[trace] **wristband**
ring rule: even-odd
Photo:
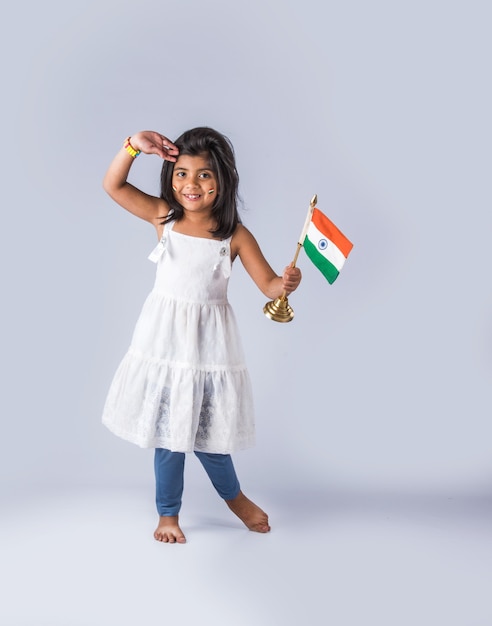
[[[130,142],[131,138],[132,137],[128,137],[125,141],[124,143],[124,147],[127,152],[135,159],[141,152],[142,151],[134,149]]]

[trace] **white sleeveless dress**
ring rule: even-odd
[[[231,269],[230,238],[222,241],[189,236],[174,231],[172,222],[166,224],[161,240],[155,285],[145,302],[134,332],[130,347],[117,370],[108,394],[103,415],[103,423],[117,436],[143,447],[160,447],[183,452],[199,451],[225,454],[254,445],[254,416],[251,386],[234,314],[227,299],[227,288]]]

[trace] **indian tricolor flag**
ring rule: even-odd
[[[352,249],[353,245],[333,223],[320,211],[314,207],[304,240],[302,243],[306,253],[313,263],[322,273],[331,285],[335,281],[349,254]]]

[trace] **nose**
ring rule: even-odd
[[[195,188],[199,186],[199,181],[197,177],[194,178],[190,177],[187,181],[187,187]]]

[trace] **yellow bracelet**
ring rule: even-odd
[[[135,150],[131,144],[130,142],[131,138],[132,137],[128,137],[125,141],[124,146],[125,150],[134,158],[135,158],[142,152],[139,150]]]

